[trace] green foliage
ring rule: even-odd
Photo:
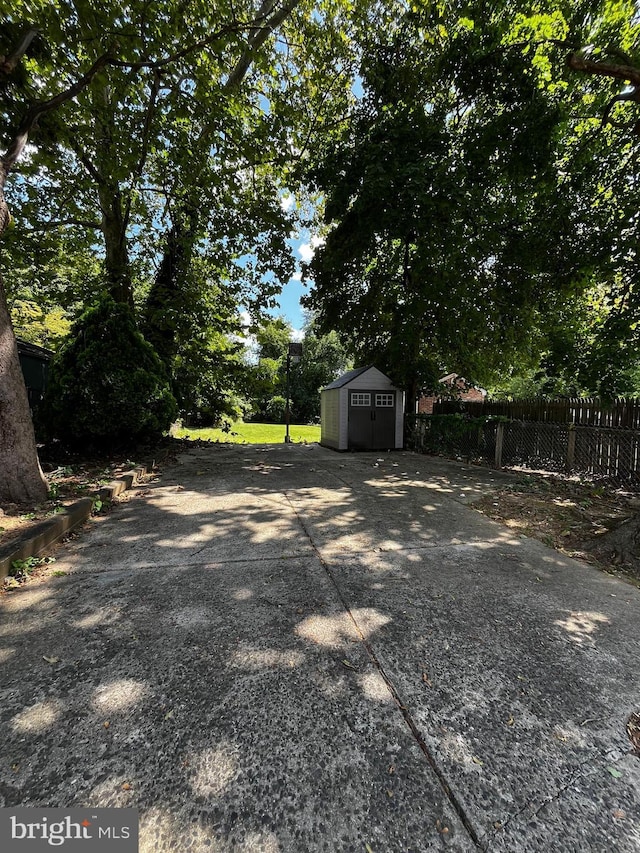
[[[97,497],[93,499],[92,510],[92,515],[96,515],[100,513],[103,507],[103,501]]]
[[[463,447],[480,450],[485,440],[485,428],[487,424],[507,419],[488,416],[476,417],[470,417],[459,414],[444,415],[415,416],[412,429],[423,432],[424,436],[420,445],[424,452],[433,454],[454,455],[460,454]],[[413,440],[409,435],[409,444]]]
[[[350,367],[350,359],[336,332],[321,335],[314,320],[310,319],[305,326],[302,341],[302,356],[300,362],[290,363],[289,386],[291,421],[298,423],[312,423],[320,418],[320,392],[322,388]],[[290,324],[281,318],[264,320],[257,330],[256,337],[258,352],[257,362],[246,366],[246,394],[253,404],[252,420],[283,422],[287,384],[286,368],[288,345],[293,337],[293,330]]]
[[[313,319],[304,329],[302,357],[300,363],[292,367],[291,385],[292,409],[297,422],[311,423],[320,419],[320,393],[323,388],[352,366],[349,356],[337,333],[332,331],[325,335],[321,335]]]
[[[244,392],[247,399],[251,401],[251,412],[248,416],[253,420],[261,422],[281,422],[284,418],[284,403],[281,407],[277,402],[270,407],[270,402],[276,398],[285,399],[286,391],[286,360],[288,345],[293,336],[293,329],[290,323],[281,317],[263,319],[254,331],[257,348],[257,359],[246,363],[244,375]]]
[[[9,577],[13,578],[16,582],[22,583],[26,581],[31,573],[37,568],[42,565],[47,565],[56,561],[54,557],[37,557],[31,556],[24,559],[17,559],[12,562],[9,571]]]
[[[105,297],[95,308],[90,309],[74,324],[68,341],[57,354],[51,365],[48,386],[42,408],[42,423],[48,436],[68,443],[91,444],[125,444],[144,438],[157,436],[167,429],[176,413],[176,407],[163,366],[152,348],[137,330],[131,309]]]
[[[203,258],[193,258],[180,282],[171,280],[166,287],[161,287],[157,277],[145,307],[143,331],[147,340],[154,345],[171,377],[171,382],[180,417],[191,423],[216,424],[224,418],[233,420],[244,414],[246,409],[241,393],[244,375],[241,343],[237,340],[240,327],[234,299],[219,280],[210,278],[211,270]]]
[[[285,397],[279,396],[276,395],[270,398],[266,405],[265,412],[267,422],[276,423],[285,423],[286,401]]]
[[[325,196],[326,243],[317,251],[308,273],[314,284],[307,304],[317,311],[321,330],[336,329],[348,337],[359,361],[376,363],[412,394],[444,372],[454,371],[484,385],[516,367],[540,369],[559,383],[569,382],[572,368],[576,386],[617,388],[628,374],[622,364],[637,352],[636,257],[637,180],[630,164],[637,162],[638,141],[624,140],[618,127],[602,128],[597,115],[611,93],[567,72],[566,46],[611,37],[616,28],[605,23],[627,17],[620,42],[637,44],[638,23],[631,3],[607,4],[569,6],[558,4],[539,13],[516,1],[489,8],[479,4],[466,5],[462,16],[457,5],[418,6],[368,43],[362,61],[363,96],[345,130],[314,153],[309,174],[313,188]],[[572,309],[587,288],[607,287],[607,320],[577,330],[576,354],[568,352],[572,335],[559,329],[558,314],[570,319]]]
[[[292,339],[293,331],[291,324],[282,317],[271,319],[263,321],[257,329],[256,336],[260,360],[282,363],[286,360],[288,345]]]
[[[59,307],[54,307],[50,310],[43,309],[34,301],[24,301],[20,300],[13,303],[11,313],[12,322],[16,336],[21,339],[49,349],[57,349],[69,333],[71,323],[63,309]]]

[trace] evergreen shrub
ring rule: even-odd
[[[138,331],[133,311],[129,306],[104,297],[97,306],[86,311],[72,327],[69,338],[56,355],[51,363],[47,388],[39,416],[41,430],[47,439],[57,438],[66,443],[90,445],[124,445],[136,441],[157,438],[169,427],[177,412],[177,408],[164,367],[152,347]]]

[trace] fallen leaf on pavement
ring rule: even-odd
[[[52,656],[51,657],[47,656],[43,656],[43,660],[52,665],[59,662],[61,658]]]

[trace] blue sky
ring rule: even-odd
[[[314,249],[320,242],[316,236],[307,231],[302,231],[299,236],[290,238],[289,243],[298,266],[294,275],[284,287],[277,300],[277,307],[268,312],[275,316],[283,316],[289,321],[296,332],[300,332],[304,323],[304,315],[300,303],[301,297],[308,292],[308,285],[302,285],[300,262],[309,262],[313,256]],[[285,210],[289,209],[295,202],[294,196],[283,196],[282,205]]]
[[[277,299],[278,306],[270,311],[271,314],[284,316],[291,324],[296,331],[301,330],[304,322],[304,316],[300,304],[301,296],[307,292],[308,287],[303,285],[299,279],[292,278],[285,286]]]

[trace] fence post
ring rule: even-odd
[[[569,473],[573,470],[575,457],[576,433],[576,428],[574,423],[570,423],[568,426],[568,441],[567,445],[566,468],[567,473]]]
[[[504,423],[500,421],[497,425],[496,434],[495,457],[495,468],[502,468],[502,456],[504,432]]]

